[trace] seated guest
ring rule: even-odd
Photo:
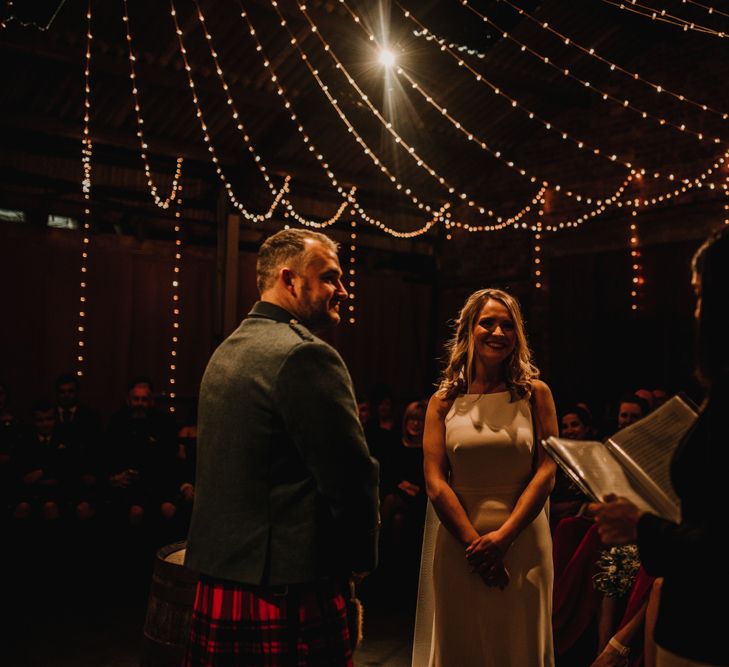
[[[668,394],[666,390],[662,388],[652,389],[654,408],[657,408],[664,404],[668,399]]]
[[[56,381],[56,431],[59,439],[73,448],[76,453],[80,476],[79,498],[87,504],[97,501],[100,470],[100,445],[102,437],[101,421],[97,413],[79,402],[80,381],[77,375],[70,373],[59,375]]]
[[[21,435],[21,424],[14,416],[8,406],[8,396],[6,386],[0,381],[0,513],[0,520],[7,518],[7,511],[11,508],[12,498],[12,488],[15,482],[15,469],[17,461],[18,446]]]
[[[131,525],[140,526],[148,510],[152,512],[151,518],[170,520],[175,516],[176,510],[173,500],[175,496],[176,428],[173,420],[168,414],[155,410],[152,381],[143,377],[134,380],[130,385],[125,407],[110,418],[107,436],[107,466],[113,508],[125,515]]]
[[[387,431],[397,431],[397,422],[394,409],[394,399],[389,387],[383,383],[379,383],[373,389],[371,393],[371,404],[374,408],[374,422],[379,429]]]
[[[653,393],[650,389],[640,388],[635,391],[634,393],[637,397],[641,398],[645,401],[648,406],[648,411],[644,414],[647,414],[655,409],[656,406]]]
[[[35,514],[47,521],[60,519],[62,511],[71,500],[71,492],[75,468],[74,449],[60,440],[55,430],[56,418],[54,407],[49,401],[40,400],[35,402],[32,408],[33,427],[26,437],[21,440],[17,468],[20,481],[14,515],[16,519],[28,519]]]
[[[360,422],[365,429],[370,422],[372,417],[371,408],[370,402],[368,398],[362,396],[357,399],[357,405],[358,415]]]
[[[98,445],[98,441],[101,434],[101,425],[98,413],[79,402],[79,395],[81,387],[79,377],[74,374],[69,373],[58,376],[55,384],[56,392],[56,422],[58,431],[63,439],[76,442],[84,448],[88,448]]]
[[[567,476],[562,469],[558,467],[556,475],[555,485],[550,496],[550,525],[553,535],[557,525],[561,519],[568,517],[575,516],[579,510],[589,499]],[[560,437],[576,440],[588,440],[594,438],[591,415],[584,408],[574,405],[564,410],[560,419]]]
[[[364,428],[365,435],[370,452],[380,465],[380,498],[383,499],[387,495],[393,492],[400,480],[395,479],[396,464],[395,459],[398,450],[401,445],[401,435],[398,428],[394,428],[394,401],[388,388],[382,384],[377,384],[371,392],[372,400],[371,404],[374,408],[374,413]]]
[[[396,482],[384,499],[381,511],[383,523],[383,536],[390,538],[394,548],[398,548],[402,543],[407,528],[421,528],[423,524],[426,497],[424,480],[422,443],[426,405],[423,401],[415,401],[407,405],[404,413],[400,446],[394,450],[392,458],[392,478]]]
[[[639,396],[632,394],[623,397],[619,403],[618,407],[617,426],[619,430],[628,426],[646,416],[650,411],[650,406],[644,399]]]

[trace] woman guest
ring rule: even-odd
[[[424,442],[424,464],[427,494],[440,521],[432,550],[432,576],[428,536],[424,541],[413,665],[474,667],[505,665],[553,666],[551,621],[552,559],[550,531],[544,507],[555,480],[555,465],[539,444],[543,438],[557,434],[556,411],[549,387],[541,381],[531,360],[518,301],[504,291],[486,288],[471,295],[461,311],[449,350],[449,360],[440,384],[427,409]],[[431,646],[425,647],[423,628],[432,628]],[[433,616],[424,608],[433,599]]]
[[[417,521],[421,528],[424,510],[425,488],[423,473],[423,435],[426,406],[425,402],[417,401],[408,404],[404,411],[402,427],[401,444],[393,453],[393,487],[383,500],[381,510],[383,525],[389,534],[385,536],[390,541],[393,548],[398,549],[402,547],[408,525]]]
[[[588,500],[587,496],[572,482],[562,470],[558,468],[554,488],[550,496],[550,525],[553,536],[556,527],[560,520],[570,517],[574,517]],[[564,438],[576,440],[589,440],[594,438],[592,427],[592,422],[589,412],[579,406],[575,405],[567,408],[562,414],[560,421],[560,435]]]
[[[381,568],[391,568],[392,581],[387,584],[397,588],[405,586],[403,593],[409,596],[412,602],[413,587],[417,585],[417,565],[421,540],[426,501],[425,484],[423,472],[423,435],[426,404],[423,400],[408,403],[405,409],[402,422],[401,442],[394,449],[392,459],[392,487],[382,500],[381,507],[382,528],[381,539],[384,553],[381,562]]]
[[[695,315],[697,324],[697,368],[699,377],[707,388],[707,397],[696,425],[675,453],[671,468],[672,482],[681,501],[682,520],[678,525],[641,510],[626,500],[608,496],[605,503],[594,503],[588,508],[595,514],[601,539],[607,544],[621,544],[637,541],[643,565],[649,574],[664,578],[654,636],[657,646],[656,663],[657,667],[729,665],[729,644],[726,639],[726,614],[721,612],[729,595],[729,584],[725,572],[726,495],[725,490],[726,471],[729,466],[729,429],[726,418],[729,407],[729,355],[726,301],[729,288],[729,228],[724,228],[706,240],[693,259],[693,281],[697,296]]]

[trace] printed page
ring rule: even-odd
[[[657,507],[646,499],[640,488],[636,486],[621,465],[603,443],[596,441],[581,441],[559,438],[553,436],[543,441],[545,449],[572,480],[587,494],[595,500],[601,500],[610,492],[627,498],[643,510],[658,514],[663,514]]]
[[[660,407],[646,417],[618,432],[609,439],[606,444],[632,477],[664,508],[664,512],[671,506],[679,507],[679,501],[670,480],[670,463],[676,449],[698,417],[697,410],[688,399],[680,395],[676,395]]]

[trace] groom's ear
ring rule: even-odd
[[[282,267],[279,272],[279,278],[284,287],[288,291],[294,296],[296,292],[295,280],[296,274],[288,267]]]

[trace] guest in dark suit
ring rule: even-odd
[[[130,526],[141,527],[145,518],[168,523],[174,519],[176,508],[173,502],[177,494],[176,473],[176,425],[169,413],[155,409],[153,381],[145,377],[137,377],[130,384],[125,406],[110,418],[107,435],[107,464],[110,498],[113,512],[123,517]]]
[[[676,451],[671,467],[673,485],[681,501],[681,522],[676,524],[639,509],[627,500],[608,496],[607,502],[591,504],[589,510],[595,514],[601,539],[606,543],[621,544],[637,541],[643,566],[650,575],[664,578],[654,636],[657,646],[656,667],[729,665],[729,644],[726,639],[725,613],[721,612],[729,596],[729,581],[725,575],[726,499],[726,472],[729,467],[729,427],[726,416],[729,409],[729,347],[727,341],[726,298],[729,291],[729,227],[724,227],[705,242],[693,259],[693,282],[697,296],[696,310],[698,354],[698,374],[708,391],[698,422]]]
[[[337,351],[311,333],[340,322],[339,306],[348,296],[342,284],[336,245],[326,236],[306,230],[285,230],[270,237],[261,247],[257,267],[257,284],[261,297],[248,316],[214,353],[204,374],[200,394],[195,498],[186,551],[186,565],[200,573],[185,666],[218,665],[352,665],[352,652],[343,592],[350,577],[360,578],[376,565],[378,521],[378,464],[370,457],[358,417],[351,379]]]
[[[99,499],[99,489],[102,472],[101,450],[102,434],[101,420],[95,411],[79,401],[81,387],[79,377],[71,372],[59,376],[55,381],[56,397],[56,432],[59,439],[72,447],[76,452],[79,477],[76,495],[85,516],[91,516]]]

